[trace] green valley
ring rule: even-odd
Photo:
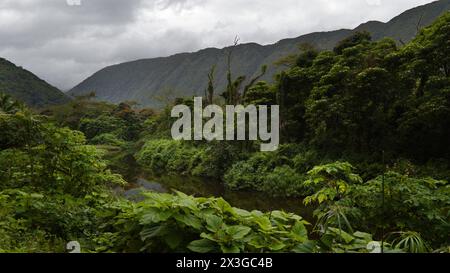
[[[171,138],[171,127],[176,119],[171,116],[171,109],[180,103],[193,108],[194,94],[173,97],[161,108],[148,108],[130,100],[106,102],[94,92],[68,99],[65,95],[22,70],[18,73],[9,73],[20,68],[0,59],[0,168],[0,253],[65,253],[67,242],[78,241],[83,253],[367,253],[382,251],[386,253],[450,253],[450,12],[446,11],[404,44],[391,38],[375,37],[363,30],[346,34],[331,48],[320,48],[313,44],[302,43],[297,52],[279,59],[284,68],[276,72],[272,81],[263,78],[268,67],[259,66],[257,75],[236,72],[230,63],[225,70],[215,70],[212,64],[203,68],[204,105],[279,105],[281,144],[275,152],[260,152],[260,141],[182,141]],[[218,78],[226,79],[221,85]]]

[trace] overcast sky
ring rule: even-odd
[[[0,0],[0,56],[28,69],[47,81],[63,90],[67,90],[105,66],[135,59],[165,56],[187,51],[195,51],[207,47],[225,47],[233,41],[235,35],[239,35],[242,43],[253,42],[264,44],[274,43],[281,39],[295,37],[312,32],[356,27],[361,23],[370,20],[388,21],[393,17],[410,8],[434,1],[426,0],[81,0],[80,6],[67,4],[78,0]]]

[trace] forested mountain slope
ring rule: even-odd
[[[221,49],[209,48],[193,53],[184,53],[162,58],[146,59],[134,61],[107,67],[99,71],[72,89],[69,94],[77,96],[95,91],[98,99],[116,103],[124,101],[134,100],[145,106],[159,106],[159,102],[154,98],[160,96],[167,96],[169,90],[179,96],[203,95],[207,84],[207,74],[213,65],[217,65],[215,82],[217,90],[221,92],[225,90],[226,84],[226,55],[228,48]],[[275,74],[284,68],[275,66],[274,62],[287,55],[298,52],[299,44],[308,43],[319,49],[331,49],[340,41],[358,31],[369,31],[375,41],[385,37],[391,37],[400,44],[409,42],[417,33],[419,29],[432,23],[439,15],[450,9],[450,0],[442,0],[409,10],[394,18],[386,23],[372,21],[361,25],[353,30],[344,29],[328,32],[312,33],[292,39],[281,40],[275,44],[263,46],[255,43],[237,45],[233,52],[232,69],[234,76],[246,75],[248,80],[259,74],[262,65],[268,65],[268,71],[262,79],[270,82]]]
[[[20,101],[23,102],[32,107],[43,107],[43,106],[59,104],[69,101],[69,97],[57,88],[49,84],[32,73],[20,67],[18,67],[12,63],[0,57],[0,92],[8,94]]]

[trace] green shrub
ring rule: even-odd
[[[283,197],[298,196],[303,196],[307,195],[309,191],[308,187],[305,187],[303,183],[305,179],[305,176],[296,172],[295,170],[288,166],[284,166],[280,167],[277,167],[264,178],[261,188],[262,191],[270,194],[273,196]]]
[[[0,152],[0,189],[10,188],[31,187],[38,191],[57,192],[62,192],[76,196],[82,196],[97,189],[103,188],[109,184],[123,184],[124,182],[120,176],[111,173],[102,157],[101,153],[93,146],[88,146],[82,133],[65,128],[58,128],[52,124],[37,120],[33,117],[25,117],[17,114],[2,120],[7,124],[16,124],[16,122],[27,122],[24,126],[28,127],[33,134],[29,134],[27,130],[16,131],[17,139],[22,139],[22,143],[5,143]]]
[[[108,145],[121,147],[125,145],[126,143],[124,140],[120,139],[117,135],[110,133],[105,133],[92,138],[89,142],[90,144],[97,145]]]
[[[125,184],[121,177],[111,173],[102,157],[101,153],[93,146],[87,146],[83,133],[65,128],[59,128],[51,123],[47,122],[45,118],[33,115],[26,111],[10,115],[0,114],[0,128],[4,129],[4,133],[0,134],[0,252],[65,252],[65,242],[76,240],[82,241],[87,246],[90,238],[95,236],[98,225],[97,217],[98,209],[110,195],[106,193],[108,186]]]
[[[218,179],[222,179],[227,170],[232,166],[232,164],[242,159],[244,155],[239,148],[235,145],[227,143],[222,141],[223,142],[211,142],[206,145],[197,156],[197,158],[194,158],[191,165],[195,166],[192,170],[192,175],[196,176],[205,177],[209,177]]]
[[[96,240],[102,244],[96,249],[100,251],[127,252],[174,252],[229,253],[250,252],[254,253],[269,252],[288,252],[299,245],[308,241],[307,224],[300,216],[279,211],[264,213],[257,211],[250,212],[232,207],[221,198],[196,198],[179,193],[175,195],[167,194],[147,193],[144,201],[134,205],[124,204],[122,209],[118,209],[118,215],[111,220],[104,222],[109,224],[114,228],[114,232],[106,233]],[[107,230],[112,230],[109,225]]]
[[[450,228],[449,215],[450,217],[450,187],[446,181],[440,181],[429,178],[414,178],[389,171],[384,178],[381,176],[362,185],[356,185],[346,199],[347,206],[355,206],[363,217],[351,220],[358,228],[371,226],[374,233],[379,230],[384,226],[388,226],[387,230],[394,231],[408,231],[413,230],[421,234],[425,240],[432,243],[436,246],[450,243],[448,235]],[[383,179],[385,184],[384,201],[384,209],[382,206],[382,183]]]
[[[110,115],[105,114],[95,118],[84,118],[80,120],[79,126],[79,130],[83,132],[88,139],[91,139],[95,137],[103,134],[110,133],[122,134],[125,127],[124,121],[120,119]]]
[[[234,190],[261,190],[264,179],[268,172],[272,171],[276,166],[271,155],[267,153],[256,153],[247,160],[238,162],[233,165],[230,170],[226,173],[224,177],[224,181],[227,187]]]
[[[225,174],[224,179],[226,186],[234,190],[254,190],[264,192],[274,196],[304,196],[308,194],[310,189],[304,186],[303,182],[305,178],[304,174],[298,172],[293,168],[287,164],[293,165],[291,160],[285,156],[268,153],[257,153],[245,161],[239,162],[233,165],[229,171]]]
[[[236,158],[239,158],[239,152],[234,146],[223,143],[212,143],[205,145],[193,146],[179,141],[164,139],[159,139],[155,140],[148,140],[142,148],[136,155],[138,163],[144,168],[157,174],[168,173],[173,173],[185,175],[190,175],[202,177],[208,177],[220,179]]]
[[[65,246],[67,242],[74,240],[80,241],[86,249],[91,245],[90,240],[95,237],[100,223],[98,218],[99,212],[103,210],[102,206],[113,199],[106,194],[100,194],[92,193],[82,198],[78,198],[60,193],[58,194],[38,193],[26,188],[18,190],[5,190],[0,192],[0,236],[0,252],[65,252]]]
[[[190,174],[192,169],[195,168],[198,163],[197,159],[201,150],[197,149],[197,148],[185,145],[181,141],[167,140],[162,139],[160,140],[151,140],[146,142],[145,144],[136,156],[138,163],[144,168],[155,173],[160,174],[165,172],[181,174]]]
[[[221,198],[196,198],[177,192],[173,194],[144,193],[145,199],[137,204],[126,201],[121,201],[107,205],[109,213],[102,219],[101,234],[95,238],[96,245],[95,252],[139,252],[162,253],[171,252],[184,253],[188,252],[207,253],[284,253],[288,252],[305,253],[339,253],[350,252],[367,253],[373,251],[380,242],[376,242],[371,234],[358,231],[349,233],[337,228],[329,227],[314,240],[310,239],[306,226],[310,225],[300,216],[282,211],[275,211],[264,213],[257,211],[248,211],[232,207]],[[397,249],[391,244],[385,243],[384,248],[386,252],[407,252],[411,250],[403,248]]]
[[[310,170],[315,166],[321,163],[321,160],[319,160],[319,157],[316,151],[312,150],[307,150],[309,151],[303,151],[295,155],[292,160],[294,169],[300,173],[306,173]]]
[[[364,182],[358,174],[353,173],[354,168],[349,162],[336,162],[334,163],[317,166],[308,172],[309,179],[304,183],[307,185],[314,185],[320,188],[312,195],[304,199],[305,204],[309,204],[312,202],[317,202],[321,204],[325,202],[331,202],[342,199],[350,190],[352,185]]]

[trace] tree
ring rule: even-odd
[[[354,34],[338,43],[336,47],[334,48],[334,52],[337,54],[342,54],[345,49],[353,47],[359,44],[367,43],[371,41],[372,40],[371,35],[369,32],[365,31],[361,32],[357,32]]]
[[[248,84],[244,86],[242,93],[241,91],[242,87],[246,80],[247,80],[247,76],[245,75],[238,76],[236,79],[233,79],[232,72],[232,55],[234,50],[239,43],[239,37],[236,35],[233,46],[229,47],[226,54],[227,64],[227,89],[221,96],[225,98],[226,104],[231,105],[236,105],[242,102],[242,100],[245,96],[247,91],[262,77],[264,76],[267,71],[267,66],[263,65],[261,68],[261,72],[253,78],[249,80]]]
[[[255,84],[260,78],[264,76],[267,70],[267,66],[265,65],[264,64],[261,68],[261,70],[260,74],[259,74],[252,79],[250,81],[244,88],[244,90],[242,96],[243,97],[245,97],[247,92],[251,87],[255,85]]]
[[[3,132],[0,139],[0,188],[7,186],[11,188],[27,187],[44,192],[61,192],[79,197],[95,190],[101,189],[109,183],[123,183],[121,177],[113,174],[109,171],[99,152],[95,147],[86,145],[85,138],[81,132],[71,130],[67,128],[59,128],[50,123],[46,122],[44,118],[27,113],[18,113],[14,115],[2,115],[0,119],[0,127]]]
[[[256,83],[255,85],[248,89],[243,98],[243,103],[249,105],[247,104],[260,105],[275,105],[276,103],[276,92],[274,88],[267,83],[263,81]]]
[[[206,90],[205,91],[205,96],[207,105],[209,105],[213,103],[214,95],[214,85],[216,65],[212,66],[210,71],[208,74],[208,86]]]
[[[10,95],[2,93],[0,93],[0,113],[4,113],[11,114],[15,113],[24,108],[23,104],[13,99]]]
[[[399,118],[399,128],[398,133],[403,141],[399,145],[404,153],[424,161],[432,157],[450,157],[450,151],[450,75],[449,71],[450,67],[450,12],[447,12],[432,25],[423,29],[417,37],[402,50],[400,57],[403,62],[401,68],[405,71],[404,78],[409,79],[413,83],[411,95],[408,100],[406,112]],[[413,145],[414,149],[410,149]]]

